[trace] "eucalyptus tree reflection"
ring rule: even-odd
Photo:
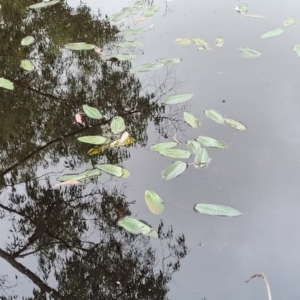
[[[165,233],[161,222],[158,230],[161,241],[161,250],[152,248],[149,237],[131,235],[117,226],[117,220],[131,213],[129,207],[132,203],[126,201],[125,191],[115,188],[110,191],[106,188],[89,191],[83,187],[75,187],[59,190],[51,189],[49,180],[45,186],[41,186],[36,180],[26,184],[26,193],[22,194],[13,190],[5,204],[0,203],[0,208],[4,216],[12,222],[10,241],[7,242],[5,250],[0,249],[0,256],[20,272],[28,276],[39,288],[35,290],[33,299],[42,299],[43,294],[50,293],[54,299],[167,299],[168,285],[174,272],[178,271],[180,267],[180,260],[186,256],[187,250],[184,235],[174,237],[171,227]],[[41,278],[22,266],[22,259],[29,256],[36,256],[38,263]],[[46,283],[52,271],[55,275],[58,285],[57,291]],[[157,260],[163,250],[160,267]]]

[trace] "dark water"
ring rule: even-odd
[[[300,61],[292,50],[293,45],[300,44],[299,32],[300,4],[295,1],[248,1],[249,13],[267,17],[262,19],[245,17],[233,10],[240,2],[202,1],[152,1],[161,8],[155,16],[135,24],[141,13],[131,16],[125,22],[111,23],[108,17],[135,2],[129,1],[100,2],[91,0],[79,6],[80,1],[69,1],[36,11],[27,8],[33,2],[22,0],[15,2],[2,0],[0,58],[1,76],[13,82],[14,90],[0,89],[1,208],[0,289],[1,299],[127,299],[268,299],[266,287],[262,279],[253,279],[247,285],[243,282],[255,274],[262,273],[268,278],[273,299],[296,299],[300,294],[298,283],[300,266],[299,259],[299,171],[300,163],[298,66]],[[174,160],[150,151],[151,144],[172,140],[175,135],[183,143],[202,134],[225,141],[229,149],[207,149],[212,160],[207,169],[199,170],[191,166],[177,178],[167,181],[161,178],[161,171]],[[131,146],[108,149],[94,156],[86,154],[91,146],[78,142],[77,137],[85,135],[110,135],[110,119],[116,116],[123,116],[129,133],[136,139]],[[103,174],[83,185],[52,188],[60,175],[82,172],[104,162],[122,166],[130,172],[130,178],[118,178]],[[130,234],[117,225],[117,221],[128,215],[146,221],[159,231],[159,239]],[[116,52],[137,54],[138,58],[130,62],[105,60],[93,51],[71,51],[63,49],[65,44],[84,41],[104,49],[105,56]],[[198,214],[192,209],[196,203],[210,203],[231,206],[244,213],[236,218],[221,218]],[[119,30],[154,24],[153,28],[142,34],[125,39],[142,41],[145,46],[135,49],[117,49],[112,43],[123,39],[115,36]],[[130,74],[130,68],[165,57],[180,57],[182,62],[153,72]],[[207,109],[215,109],[223,115],[240,121],[248,128],[239,132],[229,126],[220,125],[206,118],[202,112]],[[144,204],[145,189],[153,189],[165,201],[165,211],[158,216],[151,213]],[[84,125],[76,124],[74,115],[82,110],[83,103],[98,108],[103,115],[100,121],[84,118]],[[159,100],[176,93],[194,93],[194,97],[183,105],[164,107]],[[197,51],[196,45],[177,45],[174,39],[200,37],[211,45],[212,51]],[[295,25],[285,28],[283,34],[261,41],[260,36],[269,30],[281,27],[286,17],[295,17]],[[184,111],[192,112],[202,123],[198,129],[188,127],[181,118]],[[243,45],[263,53],[259,58],[244,59],[237,49]],[[29,73],[20,68],[21,59],[29,59],[35,64],[35,70]],[[26,47],[20,45],[22,38],[29,35],[35,36],[35,43]],[[221,37],[226,41],[222,48],[214,47],[215,37]]]

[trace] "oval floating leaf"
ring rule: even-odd
[[[113,118],[110,126],[111,128],[111,130],[114,134],[118,134],[124,131],[126,127],[125,124],[124,119],[121,117],[118,116]]]
[[[46,7],[51,6],[60,2],[60,0],[51,0],[53,1],[45,2],[47,1],[43,2],[37,3],[29,6],[30,9],[37,9]]]
[[[175,142],[163,142],[165,143],[160,143],[152,145],[150,148],[152,151],[158,151],[158,152],[162,150],[169,149],[176,146],[178,144]]]
[[[202,147],[208,147],[224,149],[227,148],[227,145],[223,142],[219,140],[214,139],[214,138],[204,136],[200,136],[196,138],[197,142],[199,142],[200,143]]]
[[[172,105],[188,101],[189,99],[193,97],[194,94],[192,93],[186,93],[184,94],[179,94],[171,96],[168,97],[163,100],[162,99],[162,104],[163,103],[167,104]]]
[[[174,158],[182,159],[186,159],[190,157],[191,153],[189,151],[178,149],[163,149],[165,150],[161,150],[158,152],[162,155]]]
[[[209,163],[211,159],[209,157],[207,150],[204,148],[200,148],[200,150],[196,153],[194,161],[194,167],[198,169],[205,168],[206,168]]]
[[[160,214],[163,212],[164,208],[164,203],[158,194],[151,190],[146,190],[145,193],[145,201],[150,211],[155,214]]]
[[[170,63],[175,64],[180,63],[182,60],[179,58],[163,58],[159,59],[156,61],[161,63],[168,64]]]
[[[238,50],[240,50],[243,54],[242,56],[245,58],[255,58],[260,56],[261,54],[261,53],[253,49],[252,49],[245,47],[239,47]]]
[[[224,124],[224,119],[222,115],[218,112],[212,109],[208,110],[205,110],[204,113],[206,116],[207,117],[216,122],[216,123],[223,124]]]
[[[102,115],[98,109],[90,106],[88,105],[83,105],[83,110],[84,112],[89,118],[94,119],[101,119],[102,117]]]
[[[89,169],[91,170],[86,170],[86,171],[81,173],[71,174],[64,175],[56,179],[59,181],[64,182],[74,180],[81,181],[79,180],[84,180],[96,177],[100,175],[101,175],[101,171],[97,169]]]
[[[34,43],[35,40],[33,36],[28,36],[24,38],[21,40],[21,45],[25,46],[32,45],[30,44]]]
[[[183,115],[185,122],[189,124],[191,127],[196,128],[200,126],[200,124],[201,124],[199,120],[191,114],[187,112],[184,112]]]
[[[116,34],[116,36],[127,36],[139,34],[144,32],[148,30],[148,28],[146,27],[138,27],[140,28],[127,29],[129,30],[122,31]]]
[[[113,22],[117,22],[126,18],[131,14],[131,11],[129,10],[123,10],[119,12],[114,14],[113,16],[112,14],[111,21]]]
[[[127,231],[130,233],[135,234],[139,234],[146,235],[150,233],[153,229],[148,225],[134,218],[126,216],[118,221],[117,224],[121,227],[122,227]]]
[[[0,87],[11,90],[15,89],[14,88],[14,86],[13,82],[2,77],[0,79]]]
[[[279,35],[283,33],[285,31],[281,28],[279,28],[269,31],[261,36],[262,39],[273,37]]]
[[[192,43],[190,39],[177,38],[175,41],[176,41],[176,43],[183,45],[187,45]]]
[[[21,65],[20,65],[23,69],[27,71],[31,71],[34,70],[35,67],[34,66],[29,60],[22,60],[21,63]]]
[[[242,14],[243,14],[247,13],[248,9],[248,5],[245,3],[241,3],[240,6],[235,8],[236,11]]]
[[[222,205],[210,204],[200,203],[195,206],[195,210],[199,212],[199,213],[211,215],[220,216],[226,216],[230,217],[239,216],[242,214],[241,212],[231,207]]]
[[[294,53],[298,56],[300,57],[300,45],[295,45],[293,48]]]
[[[188,141],[187,144],[187,148],[191,153],[196,155],[200,150],[202,148],[201,144],[196,141]]]
[[[87,44],[84,42],[79,42],[77,43],[71,43],[64,45],[65,48],[71,50],[91,50],[95,48],[96,46],[92,44]]]
[[[109,142],[109,139],[107,137],[99,136],[83,136],[78,138],[79,141],[85,143],[97,145],[105,144]]]
[[[229,124],[234,128],[238,130],[242,130],[241,131],[246,129],[246,127],[242,124],[239,122],[232,119],[224,118],[225,122]]]
[[[209,44],[204,40],[200,38],[196,37],[197,38],[191,38],[191,41],[197,45],[202,46],[198,49],[200,50],[203,49],[209,49]]]
[[[96,168],[101,170],[111,175],[118,177],[128,177],[130,173],[125,169],[119,166],[114,165],[110,164],[100,164],[96,165]]]
[[[148,63],[150,64],[146,64],[132,68],[130,70],[131,73],[141,72],[145,72],[157,70],[165,66],[165,64],[163,63]]]
[[[215,43],[216,47],[222,47],[224,44],[224,39],[220,38],[216,38]]]
[[[142,16],[145,17],[150,17],[157,13],[159,10],[159,6],[155,5],[153,5],[143,12]]]
[[[112,58],[116,58],[121,61],[131,60],[137,58],[138,56],[134,54],[127,54],[123,53],[125,54],[113,54],[107,57],[107,59]]]
[[[135,41],[134,42],[132,41],[125,41],[123,42],[117,42],[113,44],[114,46],[126,48],[129,47],[134,47],[134,48],[143,46],[143,43]]]
[[[178,176],[185,171],[187,167],[187,163],[180,161],[175,161],[164,170],[163,170],[162,174],[162,178],[167,179],[165,180],[170,180]]]
[[[284,19],[283,25],[286,27],[294,24],[295,23],[295,19],[291,17],[289,19],[288,17],[285,21]]]

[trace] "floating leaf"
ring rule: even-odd
[[[79,42],[77,43],[71,43],[64,45],[65,48],[71,50],[91,50],[95,48],[96,46],[92,44],[87,44],[84,42]]]
[[[129,47],[139,47],[143,46],[143,43],[135,41],[134,42],[130,41],[126,41],[122,42],[117,42],[113,44],[114,46],[126,48]]]
[[[199,136],[195,139],[201,144],[202,147],[208,147],[224,149],[227,148],[227,145],[223,142],[219,140],[216,140],[216,139],[204,136]]]
[[[121,137],[121,138],[114,141],[110,144],[110,147],[127,146],[133,143],[136,140],[133,137],[129,136],[128,132],[124,132]],[[126,136],[128,137],[125,137]]]
[[[111,131],[115,134],[118,134],[124,131],[126,127],[125,124],[124,119],[122,117],[118,116],[113,118],[110,126],[111,127]]]
[[[158,194],[151,190],[146,190],[145,193],[145,201],[150,211],[155,214],[160,214],[163,212],[164,208],[164,203]]]
[[[129,30],[122,31],[116,34],[116,36],[127,36],[139,34],[144,32],[148,30],[148,28],[146,27],[138,27],[140,28],[127,29]]]
[[[176,41],[176,43],[183,45],[187,45],[192,43],[190,39],[177,38],[175,41]]]
[[[0,79],[0,87],[11,90],[15,89],[14,88],[14,86],[13,82],[2,77]]]
[[[165,143],[160,143],[152,145],[150,148],[152,151],[158,151],[158,152],[162,150],[169,149],[176,146],[178,144],[175,142],[163,142]]]
[[[128,178],[130,175],[129,171],[125,169],[123,169],[122,172],[122,176],[120,177],[124,178]]]
[[[189,151],[178,149],[163,149],[165,150],[161,150],[158,152],[162,155],[174,158],[183,159],[189,158],[191,154]]]
[[[83,136],[78,138],[79,141],[85,143],[98,145],[105,144],[109,142],[109,139],[107,137],[99,136]]]
[[[77,123],[83,124],[81,115],[82,114],[78,113],[76,114],[75,115],[75,119]]]
[[[216,38],[215,43],[216,47],[222,47],[224,44],[224,39],[220,38]]]
[[[69,181],[62,182],[54,185],[52,188],[63,185],[74,185],[81,184],[81,182],[77,180],[67,180]]]
[[[168,64],[170,63],[175,64],[180,63],[182,60],[179,58],[163,58],[159,59],[156,61],[161,63]]]
[[[248,17],[260,19],[267,18],[265,16],[259,15],[245,14],[243,14],[244,17]]]
[[[143,222],[131,217],[126,216],[118,221],[117,224],[121,227],[122,227],[127,231],[130,233],[135,234],[150,235],[153,230],[153,228]]]
[[[162,104],[163,103],[167,104],[172,105],[188,101],[189,99],[193,97],[194,94],[192,93],[187,93],[185,94],[179,94],[171,96],[168,97],[163,100],[162,99]]]
[[[142,16],[145,17],[151,17],[159,11],[159,6],[155,5],[153,5],[143,12]]]
[[[229,124],[234,128],[238,130],[242,130],[241,131],[246,129],[246,127],[242,124],[239,122],[232,119],[224,118],[225,122]]]
[[[89,155],[96,155],[98,154],[107,148],[109,146],[106,144],[102,145],[92,147],[94,148],[89,149],[88,154]]]
[[[47,1],[43,2],[37,3],[29,6],[30,9],[37,9],[46,7],[51,6],[60,2],[60,0],[51,0],[53,1],[45,2]]]
[[[196,37],[197,38],[191,38],[191,41],[197,45],[202,46],[198,48],[200,49],[198,50],[202,50],[205,49],[205,50],[209,49],[209,44],[204,40],[200,38]]]
[[[96,168],[101,170],[111,175],[118,177],[123,177],[124,172],[126,176],[127,173],[129,177],[129,172],[123,168],[122,167],[110,164],[99,164],[95,166],[97,167]]]
[[[285,21],[284,19],[283,25],[286,27],[294,24],[295,23],[295,19],[291,17],[289,19],[288,17]]]
[[[139,72],[144,72],[157,70],[165,66],[165,64],[163,63],[148,63],[150,64],[146,64],[132,68],[131,67],[130,72],[134,73]]]
[[[135,13],[140,9],[138,7],[134,6],[132,7],[124,7],[123,6],[122,11],[129,11],[133,13]]]
[[[205,110],[204,113],[206,116],[207,117],[216,122],[216,123],[223,124],[224,124],[224,119],[222,115],[218,112],[212,109],[208,110]]]
[[[29,60],[21,60],[21,65],[20,65],[24,70],[29,71],[30,71],[34,70],[35,67],[34,66]]]
[[[30,44],[34,43],[35,40],[33,36],[28,36],[24,38],[21,40],[21,45],[25,46],[32,45]]]
[[[240,6],[235,8],[236,11],[242,14],[243,14],[247,13],[248,9],[248,5],[245,3],[241,3]]]
[[[211,215],[220,216],[226,216],[231,217],[238,216],[242,214],[241,212],[231,207],[222,205],[210,204],[200,203],[195,206],[195,210],[199,212],[199,213]]]
[[[129,10],[123,10],[119,12],[112,15],[111,20],[113,22],[117,22],[126,18],[131,14],[131,11]]]
[[[170,180],[177,177],[178,176],[185,171],[187,167],[187,163],[180,161],[175,161],[164,170],[163,170],[162,174],[162,178],[167,179],[165,180]]]
[[[102,116],[100,112],[97,108],[92,107],[88,105],[83,105],[83,110],[84,112],[89,118],[94,119],[98,119],[98,120],[102,118]]]
[[[97,169],[89,169],[91,170],[86,170],[86,171],[81,173],[71,174],[64,175],[56,179],[59,181],[64,182],[75,180],[79,181],[88,179],[96,177],[100,175],[101,175],[101,171]]]
[[[200,150],[196,153],[194,161],[194,164],[195,168],[201,169],[202,168],[206,168],[211,159],[209,157],[207,150],[204,148],[200,148]]]
[[[262,39],[273,37],[279,35],[283,33],[285,31],[281,28],[279,28],[269,31],[261,36]]]
[[[239,47],[238,50],[239,50],[243,53],[243,57],[246,58],[255,58],[260,56],[261,54],[261,53],[255,50],[245,47]]]
[[[293,48],[294,53],[298,56],[300,57],[300,45],[295,45]]]
[[[187,148],[191,153],[196,155],[200,150],[202,146],[201,145],[201,144],[196,141],[188,141],[187,144]]]
[[[200,122],[196,117],[191,114],[187,112],[184,112],[183,115],[185,122],[189,124],[191,127],[195,128],[199,127],[201,123]]]
[[[134,54],[127,54],[123,53],[125,54],[113,54],[108,57],[107,58],[107,59],[112,58],[116,58],[121,61],[131,60],[137,58],[138,56]]]
[[[144,235],[146,236],[153,237],[154,238],[158,238],[158,233],[152,228],[150,232],[147,234]]]

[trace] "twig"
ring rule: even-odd
[[[266,285],[268,294],[268,300],[272,300],[271,293],[267,278],[266,277],[264,274],[260,273],[261,274],[256,274],[252,276],[247,280],[244,282],[247,283],[253,278],[258,277],[263,279]]]

